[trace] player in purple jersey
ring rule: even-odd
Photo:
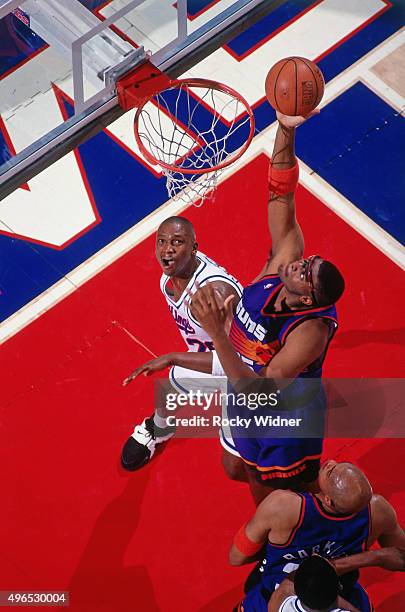
[[[392,547],[405,548],[405,533],[398,524],[395,512],[391,505],[380,495],[373,495],[371,487],[363,472],[353,464],[329,460],[324,463],[319,474],[320,491],[316,494],[274,491],[258,506],[254,515],[237,533],[231,548],[229,557],[231,565],[241,565],[254,562],[266,547],[258,573],[259,582],[248,591],[239,609],[244,612],[267,612],[270,597],[288,574],[296,570],[302,561],[315,553],[332,560],[344,556],[362,553],[377,540],[381,547]],[[366,593],[358,583],[346,584],[343,596],[362,612],[369,612],[372,608]]]
[[[230,381],[265,378],[274,383],[274,389],[283,389],[292,379],[296,390],[305,387],[304,379],[319,379],[322,374],[322,365],[330,342],[337,328],[337,316],[334,304],[344,292],[344,280],[335,265],[318,255],[304,257],[304,238],[295,214],[295,191],[298,181],[298,165],[294,151],[295,129],[307,119],[300,117],[289,117],[278,114],[279,121],[269,173],[269,192],[268,220],[272,241],[271,254],[261,272],[252,283],[245,288],[234,317],[229,337],[224,331],[224,315],[209,285],[198,290],[192,300],[192,311],[213,340],[216,353],[225,373]],[[233,434],[234,446],[247,466],[252,494],[258,504],[268,493],[270,489],[281,488],[307,489],[316,485],[322,449],[322,435],[315,437],[279,439],[273,434],[266,438],[240,436],[236,430]],[[322,384],[318,384],[319,393],[302,408],[308,410],[315,406],[320,412],[325,406]]]

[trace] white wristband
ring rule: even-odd
[[[212,351],[212,375],[216,377],[224,376],[226,375],[221,363],[219,359],[216,351]]]

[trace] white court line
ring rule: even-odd
[[[370,84],[374,83],[374,74],[370,72],[370,69],[381,60],[385,58],[403,44],[405,43],[405,28],[394,34],[362,58],[338,75],[326,85],[324,96],[320,106],[321,109],[344,92],[354,84],[360,80],[366,83],[371,74]],[[384,83],[388,95],[384,95],[384,99],[395,107],[403,107],[405,100],[399,96],[402,100],[398,100],[398,94]],[[392,98],[389,96],[391,90],[393,93]]]
[[[401,244],[327,182],[303,162],[299,159],[300,167],[300,183],[335,213],[401,268],[405,270],[405,249]],[[278,124],[274,123],[256,136],[247,154],[224,171],[221,181],[237,171],[260,153],[263,152],[270,156]],[[298,200],[297,206],[299,215],[306,215]]]
[[[169,216],[180,214],[187,206],[182,202],[168,202],[152,213],[108,245],[87,260],[48,289],[0,324],[0,344],[6,341],[81,286],[149,236],[154,233],[162,221]]]
[[[302,162],[300,162],[300,183],[305,187],[326,205],[349,225],[358,232],[400,267],[405,270],[405,250],[402,245],[339,192]]]
[[[367,86],[378,96],[384,101],[400,113],[403,113],[405,108],[405,101],[403,97],[386,83],[386,82],[373,72],[368,71],[361,75],[360,80]]]
[[[152,213],[78,267],[58,282],[6,320],[0,326],[0,343],[4,342],[93,277],[151,235],[165,218],[182,212],[189,206],[181,202],[168,202]],[[333,211],[398,265],[405,268],[404,249],[400,244],[307,166],[300,161],[300,182]],[[269,154],[272,149],[277,125],[274,123],[254,139],[248,154],[224,171],[221,182],[227,179],[261,153]]]
[[[153,233],[161,222],[169,216],[179,214],[189,207],[182,202],[169,201],[152,213],[79,266],[51,287],[0,324],[0,344],[4,342],[40,316],[98,273],[111,264]],[[307,166],[301,162],[301,183],[332,210],[400,267],[405,268],[405,249],[391,236]],[[365,74],[373,65],[393,51],[405,41],[405,28],[385,41],[355,64],[340,74],[327,85],[321,108],[346,90],[354,83],[361,79],[365,80]],[[276,128],[275,122],[256,136],[249,150],[243,157],[223,172],[220,182],[226,179],[262,152],[270,155],[273,145]],[[393,96],[390,101],[394,107],[397,103],[397,98]]]

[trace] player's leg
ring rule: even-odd
[[[238,452],[235,445],[230,427],[223,424],[221,428],[220,431],[220,442],[223,448],[222,463],[225,473],[231,480],[242,482],[248,482],[248,478],[245,465]],[[227,409],[225,405],[222,406],[222,413],[223,423],[227,417]]]
[[[133,434],[127,440],[122,450],[121,457],[121,463],[124,468],[130,471],[143,467],[152,459],[158,444],[168,441],[175,434],[175,427],[168,425],[166,421],[167,414],[168,416],[166,400],[168,393],[183,393],[187,394],[198,389],[206,393],[215,392],[218,384],[218,379],[209,374],[174,366],[169,373],[169,379],[166,384],[160,387],[160,394],[155,412],[140,424],[135,426]],[[175,415],[178,409],[170,410],[170,415]]]
[[[273,489],[265,484],[260,483],[258,480],[257,462],[260,455],[260,441],[254,438],[242,438],[234,437],[232,440],[235,451],[239,456],[243,466],[239,463],[233,467],[239,471],[240,478],[233,478],[248,483],[252,497],[257,506]],[[220,442],[224,445],[222,436]]]
[[[235,471],[241,477],[234,480],[241,480],[248,483],[252,497],[257,506],[273,489],[266,483],[259,483],[258,478],[257,463],[259,459],[261,450],[260,438],[255,437],[256,432],[256,428],[250,429],[236,426],[228,427],[223,426],[221,432],[220,441],[226,452],[233,455],[243,463],[243,468],[240,463],[232,464],[229,458],[229,472]],[[235,415],[233,406],[228,406],[223,408],[223,416],[228,417],[228,422],[232,422],[232,419]],[[238,407],[237,414],[241,417],[245,417],[247,408],[242,407]],[[228,474],[227,466],[223,460],[225,470]]]
[[[307,380],[303,381],[296,379],[295,383],[283,391],[283,414],[296,423],[304,424],[296,431],[297,437],[283,437],[296,432],[292,429],[283,430],[274,425],[266,428],[256,428],[252,433],[259,436],[256,440],[256,446],[250,445],[252,450],[257,449],[248,456],[241,452],[242,458],[246,459],[255,467],[255,471],[250,473],[250,486],[253,497],[256,502],[261,501],[271,491],[275,489],[287,489],[295,491],[305,491],[314,492],[318,491],[318,477],[320,466],[320,459],[322,452],[325,417],[326,399],[320,381]],[[242,445],[246,446],[246,442],[242,441]]]
[[[175,427],[167,425],[165,417],[161,415],[165,412],[158,409],[152,414],[146,418],[139,424],[135,426],[133,432],[124,445],[121,454],[121,463],[123,468],[129,471],[133,471],[142,467],[150,461],[154,454],[158,444],[168,441],[175,434]],[[165,398],[168,393],[177,393],[167,380],[167,384],[161,386],[159,390],[160,396],[157,406],[164,406]]]
[[[257,469],[253,467],[249,467],[246,471],[247,471],[248,481],[250,492],[256,506],[258,506],[267,496],[270,493],[275,489],[269,486],[266,486],[258,482]]]
[[[243,482],[249,482],[247,473],[245,465],[243,461],[240,457],[235,455],[224,449],[223,448],[222,460],[222,464],[225,472],[228,477],[232,480]]]
[[[296,491],[316,491],[318,474],[320,467],[320,458],[322,451],[322,439],[299,439],[241,438],[233,437],[236,449],[245,463],[245,469],[252,497],[257,506],[270,492],[276,489],[288,489]]]

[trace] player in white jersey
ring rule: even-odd
[[[298,597],[296,596],[291,596],[286,599],[278,610],[278,612],[313,612],[313,608],[312,610],[306,607],[303,607]],[[353,607],[347,608],[345,603],[345,608],[337,607],[328,608],[326,612],[349,612],[357,609]],[[319,612],[318,610],[314,612]]]
[[[193,293],[197,287],[211,282],[220,302],[233,295],[233,307],[236,307],[242,293],[242,287],[237,280],[221,267],[198,250],[194,228],[191,222],[182,217],[171,217],[163,222],[158,229],[156,237],[156,257],[163,270],[160,286],[175,322],[187,346],[189,353],[169,353],[148,362],[137,368],[122,384],[126,385],[142,373],[147,375],[171,366],[169,378],[173,389],[182,392],[208,386],[212,388],[212,374],[216,374],[216,363],[208,367],[206,358],[199,361],[196,353],[203,354],[214,349],[211,339],[190,312],[188,307],[189,299],[188,292]],[[146,464],[154,454],[156,445],[169,439],[174,433],[174,428],[167,427],[165,418],[155,413],[135,427],[133,434],[129,437],[122,450],[121,459],[122,466],[126,469],[132,471]],[[230,454],[224,462],[226,469],[231,470],[232,457]]]
[[[227,273],[225,269],[221,267],[198,250],[195,254],[198,264],[188,283],[177,301],[174,296],[171,286],[173,282],[172,277],[164,273],[161,278],[160,285],[161,290],[167,302],[169,309],[189,351],[196,352],[204,352],[208,350],[213,351],[213,344],[210,337],[193,316],[189,308],[189,298],[187,291],[194,293],[198,286],[204,286],[207,282],[214,283],[225,283],[230,286],[231,292],[225,292],[231,296],[233,291],[238,297],[238,302],[242,292],[242,287],[234,277]],[[221,297],[224,295],[220,293]]]

